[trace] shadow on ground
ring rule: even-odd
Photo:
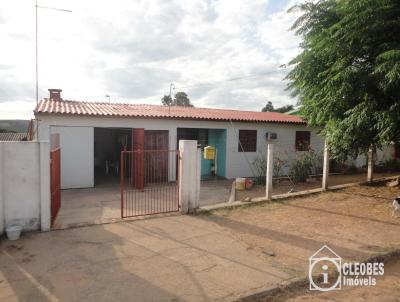
[[[399,189],[358,187],[336,192],[330,192],[279,203],[275,202],[233,210],[222,210],[206,216],[179,215],[42,233],[28,233],[23,235],[21,240],[14,242],[3,240],[0,245],[0,301],[197,301],[232,301],[241,296],[271,288],[307,274],[309,257],[326,243],[345,259],[358,260],[400,247],[400,221],[390,217],[390,203],[387,199],[393,194],[399,194]]]
[[[146,294],[151,293],[152,300],[178,300],[177,296],[141,277],[129,269],[130,258],[143,259],[152,255],[146,255],[146,251],[137,251],[136,255],[129,255],[129,251],[124,251],[124,239],[100,226],[78,230],[62,231],[40,234],[27,234],[23,240],[14,243],[10,242],[3,242],[1,246],[2,251],[0,255],[0,301],[7,301],[128,301],[137,300],[146,301]],[[121,262],[120,258],[125,253],[124,259],[128,262]]]
[[[1,245],[0,262],[0,297],[2,301],[26,300],[31,301],[186,301],[232,300],[257,288],[272,287],[284,280],[291,279],[291,275],[273,267],[248,250],[246,245],[234,239],[221,228],[214,224],[194,216],[174,216],[49,232],[24,234],[23,238],[17,242],[3,241]]]

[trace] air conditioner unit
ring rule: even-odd
[[[267,132],[266,133],[266,139],[269,140],[276,140],[277,138],[277,133]]]

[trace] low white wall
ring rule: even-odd
[[[375,164],[377,164],[385,162],[394,158],[394,145],[390,144],[391,145],[383,146],[382,149],[377,149],[376,151],[375,160]],[[353,165],[357,167],[366,167],[367,165],[367,155],[360,155],[355,159],[348,159],[345,164],[352,165]]]
[[[45,231],[50,229],[50,175],[49,146],[49,142],[0,142],[0,234],[2,234],[7,226],[14,224],[22,225],[24,231],[41,229]]]

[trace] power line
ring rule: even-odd
[[[61,12],[73,12],[70,10],[59,8],[51,7],[38,5],[38,0],[35,0],[35,89],[36,103],[36,107],[38,110],[39,96],[39,56],[38,51],[39,53],[38,41],[39,43],[38,36],[38,9],[44,9],[56,11]],[[36,135],[36,140],[39,140],[39,123],[40,122],[36,121],[36,130],[35,137]]]
[[[192,85],[180,86],[175,87],[176,89],[191,88],[205,86],[217,84],[227,82],[231,82],[249,78],[263,77],[264,76],[270,75],[274,73],[276,73],[282,70],[283,69],[280,69],[276,70],[267,72],[254,74],[250,74],[243,76],[230,78],[218,81],[208,82],[201,83]]]

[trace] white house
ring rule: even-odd
[[[72,101],[62,100],[60,89],[49,89],[50,97],[41,101],[35,111],[38,122],[38,135],[40,140],[50,140],[51,134],[59,134],[61,151],[61,189],[92,187],[101,180],[105,170],[118,165],[121,150],[131,150],[135,145],[145,149],[177,149],[179,139],[196,139],[202,147],[210,145],[217,149],[216,161],[202,160],[202,176],[204,177],[213,173],[221,177],[229,178],[254,176],[254,169],[251,162],[265,150],[268,133],[274,135],[275,150],[284,151],[289,157],[297,151],[304,151],[310,146],[317,152],[322,152],[324,140],[317,135],[318,129],[307,127],[306,123],[297,116],[271,112],[261,112],[203,108],[129,104]],[[136,142],[141,136],[145,137],[143,142]]]

